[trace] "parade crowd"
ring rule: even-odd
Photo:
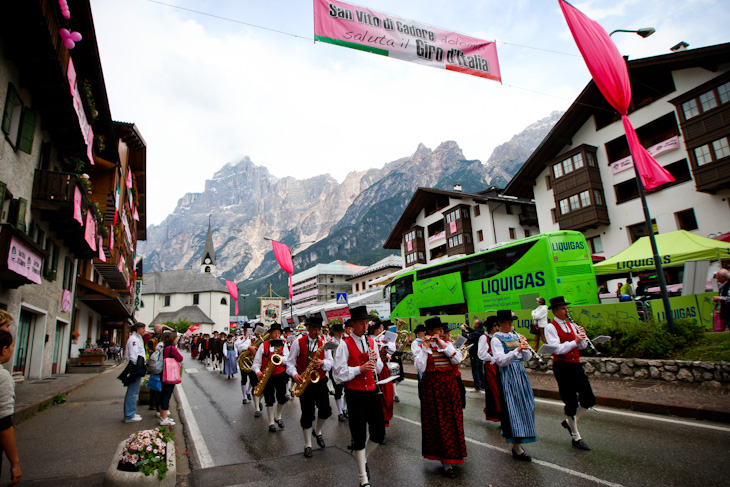
[[[151,409],[157,409],[160,425],[175,425],[167,408],[176,383],[180,383],[179,368],[183,358],[177,348],[187,349],[193,359],[233,380],[239,373],[243,405],[252,404],[254,417],[265,416],[270,434],[286,429],[281,413],[291,399],[298,396],[304,457],[313,457],[313,443],[324,449],[323,425],[333,414],[329,395],[334,395],[338,421],[349,421],[350,443],[361,487],[370,485],[367,459],[376,447],[386,443],[386,429],[392,420],[399,382],[404,379],[402,356],[405,347],[409,346],[418,376],[418,395],[421,403],[422,457],[441,463],[443,476],[457,478],[456,465],[463,464],[467,455],[463,411],[466,407],[466,392],[458,365],[469,355],[473,366],[475,391],[485,394],[485,420],[498,423],[516,461],[532,461],[523,446],[536,441],[535,403],[529,379],[522,362],[529,361],[535,353],[525,337],[516,333],[513,327],[514,316],[511,310],[499,310],[483,322],[475,319],[474,328],[462,327],[463,340],[456,340],[439,317],[432,317],[416,327],[413,336],[404,338],[389,330],[393,324],[368,314],[365,306],[350,308],[350,319],[324,328],[320,317],[309,317],[295,330],[275,323],[267,328],[260,323],[243,325],[235,334],[219,333],[183,336],[181,342],[174,331],[157,324],[153,333],[143,334],[144,324],[135,324],[126,347],[127,373],[127,396],[124,406],[124,421],[135,422],[141,419],[135,408],[141,377],[150,372]],[[563,297],[554,297],[548,307],[543,298],[538,298],[539,335],[554,352],[554,371],[566,417],[560,424],[570,435],[572,447],[584,451],[591,450],[578,431],[578,416],[596,403],[591,386],[580,362],[579,351],[589,345],[584,330],[569,319],[568,304]],[[541,306],[552,311],[554,319],[550,322]],[[145,350],[149,356],[145,364]]]

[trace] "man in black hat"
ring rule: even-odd
[[[499,422],[501,412],[499,386],[497,378],[498,368],[494,362],[491,344],[491,342],[498,327],[496,316],[492,315],[487,318],[483,335],[480,338],[478,344],[478,356],[482,361],[484,365],[485,379],[484,383],[485,401],[485,407],[484,411],[486,420],[493,422]]]
[[[334,396],[338,411],[338,421],[346,421],[348,416],[346,404],[344,397],[344,387],[342,383],[334,378],[333,372],[330,368],[329,375],[332,380],[334,389]],[[338,347],[344,338],[344,324],[336,323],[330,327],[331,335],[331,341],[335,343]]]
[[[239,333],[234,343],[237,357],[238,356],[249,348],[252,343],[248,333],[251,327],[250,323],[246,322],[240,327]],[[243,404],[247,404],[250,399],[250,392],[249,388],[252,381],[248,380],[250,374],[241,369],[241,388],[243,396]]]
[[[276,425],[283,430],[285,426],[281,417],[283,408],[288,400],[286,396],[286,386],[288,378],[285,362],[288,356],[288,346],[281,338],[282,328],[279,323],[273,323],[269,329],[269,340],[262,343],[257,350],[252,369],[259,381],[263,379],[266,370],[274,355],[279,355],[282,361],[279,365],[273,365],[273,370],[263,390],[269,424],[269,432],[277,432]],[[275,398],[277,403],[275,412],[274,405]]]
[[[557,347],[554,357],[553,368],[554,375],[558,384],[560,396],[565,405],[564,410],[566,419],[560,424],[570,432],[573,447],[582,450],[590,450],[589,446],[584,442],[578,430],[577,423],[577,415],[580,405],[583,411],[595,405],[595,397],[580,360],[579,350],[584,349],[588,346],[587,337],[582,327],[577,326],[568,319],[569,312],[568,305],[563,296],[550,299],[550,307],[555,318],[545,327],[545,335],[546,343]]]
[[[344,339],[337,349],[335,356],[334,374],[336,379],[344,383],[345,395],[349,410],[349,426],[353,441],[353,453],[358,471],[360,486],[370,485],[367,470],[367,456],[384,440],[385,430],[382,405],[376,384],[377,375],[383,367],[378,348],[373,338],[365,335],[370,318],[365,305],[350,309],[351,321],[353,331],[351,335]],[[368,440],[368,430],[370,435]]]
[[[322,429],[325,422],[333,413],[329,402],[329,393],[326,372],[330,370],[333,364],[331,352],[321,350],[315,360],[315,355],[327,343],[320,333],[322,326],[322,318],[317,316],[307,316],[305,322],[308,333],[292,342],[289,355],[286,364],[288,373],[297,385],[310,381],[300,396],[301,415],[300,424],[303,430],[305,444],[304,455],[307,459],[312,457],[312,447],[311,436],[315,437],[319,447],[325,449],[325,444],[322,434]],[[313,365],[313,371],[318,378],[316,383],[309,377],[301,376],[310,363]],[[317,410],[317,422],[313,429],[315,415],[315,406]]]

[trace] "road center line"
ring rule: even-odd
[[[181,382],[176,389],[179,401],[185,413],[185,424],[189,429],[192,441],[192,445],[196,452],[199,460],[201,469],[214,467],[214,463],[194,415],[182,386]]]
[[[598,478],[597,477],[541,460],[533,459],[532,463],[533,463],[571,475],[585,479],[596,483],[610,487],[623,487],[623,485]],[[469,437],[465,437],[465,441],[471,443],[493,450],[501,452],[506,454],[510,454],[510,450],[492,445],[473,439]],[[421,423],[395,414],[393,417],[418,426],[420,427]]]
[[[725,432],[730,432],[730,427],[693,422],[685,420],[671,418],[641,413],[631,412],[595,407],[595,413],[604,413],[635,418],[640,419],[667,423],[700,428],[708,429]],[[535,402],[563,407],[563,403],[558,401],[535,398]],[[589,416],[592,413],[588,412]]]

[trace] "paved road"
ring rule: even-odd
[[[569,435],[559,424],[562,419],[562,405],[554,401],[537,399],[537,426],[539,442],[525,447],[535,460],[530,464],[514,462],[497,425],[487,425],[482,417],[483,395],[469,392],[465,420],[468,455],[465,464],[457,467],[458,480],[449,480],[439,474],[439,465],[420,456],[420,413],[415,382],[407,381],[398,386],[401,402],[395,406],[395,416],[387,433],[387,444],[377,449],[369,459],[373,485],[466,485],[523,486],[527,485],[564,486],[726,486],[730,472],[726,452],[730,450],[730,427],[720,424],[639,414],[607,408],[589,412],[580,422],[581,432],[594,451],[581,453],[570,446]],[[290,401],[283,414],[286,430],[275,433],[268,433],[265,416],[254,418],[252,405],[243,405],[239,379],[229,380],[223,375],[207,370],[186,355],[186,372],[182,387],[187,433],[192,434],[194,471],[188,484],[209,487],[232,485],[270,485],[275,476],[277,486],[300,485],[358,485],[353,462],[346,448],[350,438],[347,423],[338,422],[334,416],[326,423],[323,434],[328,446],[324,451],[315,449],[314,459],[303,459],[298,400]]]

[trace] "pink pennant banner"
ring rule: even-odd
[[[106,258],[105,254],[103,250],[103,239],[100,235],[98,241],[98,248],[99,252],[98,257],[102,262],[106,262]]]
[[[132,174],[131,169],[130,171],[128,167],[127,174],[126,187],[128,188],[132,188]]]
[[[293,300],[293,286],[292,281],[293,263],[290,250],[288,246],[280,242],[272,240],[273,249],[277,262],[284,271],[289,274],[289,299]]]
[[[93,212],[89,210],[86,214],[86,222],[85,233],[84,237],[87,243],[92,250],[97,250],[96,235],[96,222],[92,214]]]
[[[82,196],[81,192],[78,186],[75,186],[74,191],[74,219],[77,220],[80,225],[83,225],[81,210],[81,206]]]
[[[649,190],[675,180],[646,150],[640,143],[637,135],[627,117],[632,94],[626,63],[607,32],[597,23],[563,0],[559,0],[560,6],[579,50],[597,87],[609,103],[621,114],[629,146],[644,187]]]
[[[231,297],[235,302],[235,315],[238,316],[239,312],[238,293],[237,284],[234,282],[226,280],[225,282]]]
[[[61,311],[63,312],[67,312],[71,310],[71,292],[68,290],[63,290],[62,294]]]

